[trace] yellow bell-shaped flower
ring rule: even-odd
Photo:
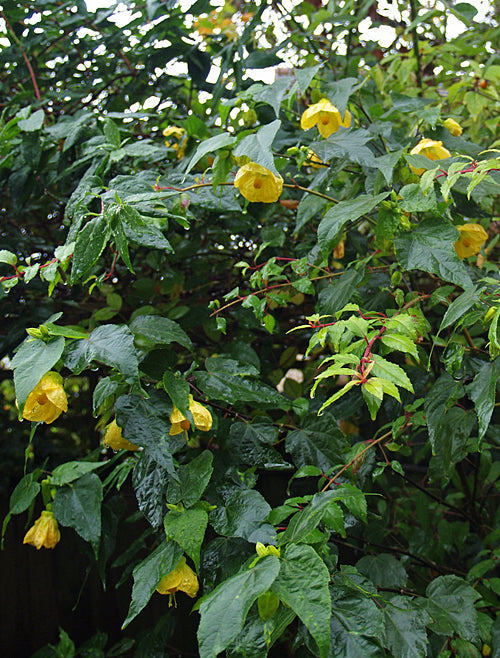
[[[481,249],[482,245],[487,241],[488,235],[484,228],[481,225],[474,223],[456,226],[460,233],[460,238],[453,244],[458,255],[462,259],[477,254]]]
[[[196,575],[192,569],[186,563],[186,558],[182,557],[175,569],[168,574],[162,577],[156,589],[156,591],[163,595],[170,594],[169,606],[172,605],[172,599],[177,591],[184,591],[189,597],[194,598],[199,590],[199,583]]]
[[[436,141],[428,138],[424,138],[410,151],[410,155],[422,155],[433,161],[451,157],[451,153],[443,146],[441,141]],[[410,165],[410,167],[415,174],[421,176],[426,170],[422,168],[416,168]]]
[[[66,412],[68,407],[66,394],[63,387],[63,379],[59,373],[51,371],[44,375],[40,381],[27,398],[23,411],[23,418],[35,422],[43,422],[50,424],[59,417],[62,412]]]
[[[307,108],[302,115],[300,124],[303,130],[307,130],[317,125],[319,132],[324,138],[328,138],[332,134],[338,131],[341,127],[350,128],[352,118],[350,112],[346,110],[344,119],[342,119],[340,112],[328,99],[324,98],[317,103]]]
[[[443,124],[445,128],[449,131],[452,136],[456,136],[457,137],[461,135],[463,131],[462,128],[458,122],[451,118],[449,118],[445,120]]]
[[[53,549],[60,540],[60,533],[57,522],[52,511],[45,510],[28,531],[24,537],[23,544],[29,544],[35,546],[38,551],[42,547]]]
[[[249,162],[241,167],[236,174],[234,181],[234,186],[238,188],[243,197],[252,202],[256,202],[271,203],[277,201],[282,192],[283,186],[283,180],[281,176],[275,175],[272,171],[254,162]]]
[[[122,436],[122,429],[117,424],[115,418],[106,428],[104,439],[103,438],[104,444],[117,451],[123,449],[132,451],[136,451],[140,448]]]
[[[191,412],[196,428],[202,431],[208,431],[211,429],[213,420],[209,410],[201,404],[193,399],[193,396],[189,395],[189,411]],[[170,417],[170,421],[172,425],[169,433],[171,436],[179,434],[190,429],[191,424],[189,420],[182,414],[178,408],[174,405],[172,413]]]

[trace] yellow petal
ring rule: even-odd
[[[174,593],[179,589],[179,585],[182,583],[184,573],[183,570],[186,563],[186,558],[182,557],[176,567],[168,574],[162,577],[156,589],[161,594],[169,594]]]
[[[23,544],[29,544],[35,546],[38,551],[42,547],[53,549],[60,540],[60,533],[57,522],[52,511],[45,510],[28,531],[23,540]]]
[[[441,141],[437,141],[427,138],[423,138],[410,152],[411,155],[422,155],[433,161],[451,157],[451,153],[443,146]],[[416,168],[410,165],[410,167],[415,174],[420,175],[426,171],[424,168]]]
[[[213,420],[210,412],[208,409],[198,402],[193,400],[189,407],[194,419],[195,425],[199,430],[204,431],[208,431],[211,429]]]
[[[444,127],[449,131],[451,135],[456,136],[460,136],[463,132],[462,128],[458,122],[451,118],[449,118],[444,121]]]
[[[29,395],[26,401],[23,411],[23,417],[28,420],[35,422],[44,422],[48,424],[56,420],[63,411],[67,411],[67,398],[63,386],[63,379],[59,373],[51,371],[45,374],[37,385]]]
[[[326,138],[338,130],[341,126],[347,128],[351,125],[352,118],[350,112],[346,111],[344,118],[342,119],[340,112],[328,99],[324,98],[317,103],[306,109],[301,118],[301,128],[307,130],[317,124],[320,134]]]
[[[118,427],[115,418],[107,427],[103,441],[108,446],[114,450],[119,450],[123,449],[128,450],[135,451],[140,448],[122,436],[122,428]]]
[[[488,238],[488,234],[481,225],[473,223],[456,226],[460,233],[460,238],[453,244],[458,255],[462,259],[477,254]]]
[[[266,168],[253,162],[249,162],[241,167],[238,171],[234,180],[234,184],[245,198],[252,202],[260,202],[269,203],[277,201],[282,192],[283,186],[283,179]]]
[[[196,575],[192,569],[188,565],[184,564],[182,571],[182,579],[180,584],[177,589],[186,593],[189,597],[194,598],[198,592],[199,588],[199,583]]]

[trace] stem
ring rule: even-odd
[[[18,39],[4,12],[0,10],[0,14],[3,18],[10,32],[13,39],[18,46],[20,50],[29,72],[34,89],[35,95],[37,100],[41,102],[41,95],[38,86],[35,74],[30,62],[22,46],[20,39]]]
[[[412,30],[413,48],[416,61],[416,73],[417,83],[418,87],[422,90],[423,87],[421,69],[421,60],[419,46],[419,42],[417,30],[416,25]],[[410,14],[412,24],[416,19],[418,14],[415,0],[410,0]],[[421,90],[418,95],[423,95]]]

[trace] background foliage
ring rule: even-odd
[[[126,626],[138,615],[147,616],[159,581],[185,556],[199,577],[200,591],[192,614],[182,591],[157,626],[141,637],[126,633],[114,647],[101,632],[77,650],[67,634],[37,655],[170,655],[175,623],[193,631],[184,654],[243,656],[402,657],[500,655],[499,515],[500,439],[497,396],[500,361],[498,265],[498,115],[500,76],[498,10],[480,22],[471,3],[403,1],[389,14],[382,2],[342,1],[213,6],[200,0],[188,7],[169,1],[129,2],[90,13],[83,2],[8,2],[3,3],[0,148],[3,379],[1,487],[10,494],[10,514],[22,514],[28,527],[42,503],[51,504],[63,534],[55,556],[72,532],[101,579],[131,593],[130,609],[120,621]],[[52,369],[62,373],[70,409],[51,425],[18,423],[18,411],[43,375]],[[249,159],[284,177],[284,191],[277,203],[247,203],[232,184],[237,169]],[[323,97],[353,116],[351,126],[327,137],[299,128],[302,112]],[[480,252],[460,260],[453,246],[466,222],[482,225],[489,235]],[[125,438],[143,449],[115,453],[100,444],[104,428],[115,416]],[[452,157],[437,162],[409,152],[422,137],[441,141]],[[208,433],[194,429],[188,395],[210,409],[214,424]],[[188,435],[169,436],[173,404],[192,422]],[[384,47],[363,32],[365,26],[382,27],[393,41]],[[463,135],[452,135],[442,123],[451,116],[463,127]],[[255,82],[268,66],[277,66],[275,82]],[[408,165],[427,171],[418,177]]]

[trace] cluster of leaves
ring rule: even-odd
[[[400,23],[380,14],[376,2],[331,2],[319,9],[305,0],[290,13],[278,3],[217,9],[200,0],[186,12],[174,2],[121,2],[129,11],[126,27],[117,27],[115,8],[89,13],[82,2],[62,4],[46,1],[40,6],[8,1],[1,12],[5,29],[1,49],[5,106],[0,126],[0,180],[5,218],[0,255],[2,294],[9,325],[1,347],[14,374],[15,396],[21,418],[26,400],[44,374],[55,369],[65,377],[70,409],[79,407],[87,425],[98,418],[93,446],[80,439],[82,422],[66,428],[66,435],[80,450],[62,464],[37,462],[37,436],[49,442],[54,433],[37,422],[17,433],[30,467],[11,495],[10,514],[32,513],[42,496],[64,530],[71,528],[91,546],[90,557],[104,582],[110,567],[122,570],[118,586],[133,586],[125,627],[146,608],[160,581],[186,556],[200,579],[198,646],[200,656],[265,657],[275,643],[285,643],[289,655],[349,658],[500,655],[500,580],[494,576],[499,554],[500,427],[496,413],[500,366],[500,293],[496,252],[500,158],[496,158],[500,68],[490,50],[500,31],[496,18],[479,24],[471,4],[446,3],[470,31],[450,40],[445,7],[426,13],[422,2],[401,3]],[[234,173],[250,160],[285,180],[279,203],[247,203],[233,187]],[[344,114],[348,107],[353,121],[325,138],[299,127],[302,112],[325,96]],[[480,253],[461,260],[454,247],[466,222],[480,223],[489,236]],[[138,451],[109,454],[98,444],[98,432],[113,418]],[[394,42],[386,51],[362,38],[358,28],[364,16],[394,32]],[[123,502],[131,486],[147,530],[139,523],[132,545],[116,544],[121,524],[138,519]],[[452,157],[437,161],[408,153],[423,136],[441,141]],[[189,407],[190,395],[210,409],[214,423],[208,432],[197,432]],[[268,85],[245,77],[247,71],[281,63],[285,57],[290,67]],[[173,407],[185,415],[189,434],[170,435]],[[462,136],[452,136],[442,123],[450,114],[465,128]],[[164,142],[161,131],[174,124],[180,137]],[[287,36],[278,44],[271,28],[278,20]],[[213,62],[219,68],[214,84],[206,81]],[[78,391],[90,386],[91,402]],[[419,178],[410,167],[426,170]]]

